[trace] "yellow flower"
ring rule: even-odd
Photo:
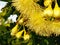
[[[22,17],[27,17],[29,19],[26,22],[25,26],[29,27],[29,29],[31,29],[31,31],[34,31],[36,34],[42,35],[42,36],[50,36],[53,33],[53,34],[57,34],[60,35],[60,28],[58,29],[58,26],[54,26],[55,24],[54,25],[52,21],[48,21],[43,18],[42,18],[42,15],[45,15],[43,14],[44,9],[43,8],[41,8],[41,6],[38,3],[34,2],[35,0],[12,0],[12,2],[15,2],[11,4],[16,7],[17,10],[22,14],[23,14]],[[45,2],[45,4],[43,5],[48,6],[49,5],[51,0],[47,0],[47,2]],[[24,40],[29,39],[29,35],[26,35],[26,33],[25,33]],[[48,8],[50,10],[49,13],[51,13],[51,15],[48,16],[51,16],[53,14],[51,12],[52,9],[51,9],[51,7]],[[59,25],[60,23],[57,22]],[[47,13],[47,14],[49,14]],[[23,15],[25,15],[23,16]],[[28,3],[28,4],[27,4]],[[48,4],[48,5],[47,5]],[[60,26],[59,26],[60,27]]]
[[[50,18],[53,14],[53,11],[51,5],[51,3],[48,7],[48,9],[47,7],[44,11],[44,16],[50,16]]]
[[[30,39],[30,35],[29,34],[25,34],[23,37],[24,40],[29,40]]]
[[[57,3],[57,1],[54,9],[54,16],[55,18],[59,18],[60,16],[60,9]]]
[[[47,6],[51,4],[52,2],[52,0],[44,0],[44,5]]]
[[[23,30],[21,31],[19,31],[16,35],[15,34],[16,38],[21,38],[22,37],[22,33],[25,31]]]
[[[13,28],[11,31],[11,35],[14,36],[15,36],[15,35],[18,31],[18,24],[14,27]]]
[[[17,10],[25,16],[28,17],[33,14],[36,12],[40,12],[38,13],[43,12],[41,10],[43,9],[40,7],[41,6],[36,3],[38,0],[12,0],[12,2],[15,2],[11,4],[16,7]],[[28,14],[29,16],[27,16]],[[35,1],[35,2],[34,3],[34,1]],[[28,4],[27,5],[27,3],[28,3]]]

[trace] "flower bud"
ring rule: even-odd
[[[59,18],[60,16],[60,9],[57,3],[57,1],[54,9],[54,16],[55,18]]]
[[[24,19],[22,18],[21,18],[18,23],[21,24],[23,23]]]
[[[29,40],[30,39],[30,35],[29,34],[25,34],[23,38],[25,40]]]
[[[22,36],[22,34],[24,30],[23,30],[21,31],[19,31],[16,35],[15,34],[16,38],[21,38]]]
[[[44,6],[47,6],[51,4],[53,2],[50,0],[44,0]]]
[[[48,8],[47,7],[44,11],[44,16],[52,16],[53,15],[53,11],[51,7],[51,5],[49,5]]]
[[[15,35],[18,31],[18,24],[14,27],[13,28],[11,31],[11,35],[14,36],[15,36]]]

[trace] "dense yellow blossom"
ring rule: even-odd
[[[30,27],[28,28],[32,30],[30,31],[33,31],[37,34],[44,36],[50,36],[52,34],[60,35],[60,22],[58,21],[57,23],[55,20],[53,21],[44,20],[46,19],[42,16],[44,16],[44,12],[45,8],[44,10],[40,5],[35,2],[33,1],[35,0],[12,0],[12,2],[15,2],[11,4],[16,7],[16,8],[20,13],[24,15],[23,17],[26,16],[28,17],[25,17],[29,19],[26,21],[26,25],[24,26]]]

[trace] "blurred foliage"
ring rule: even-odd
[[[3,0],[1,1],[11,2],[13,0]]]
[[[15,23],[10,23],[10,27],[4,25],[0,25],[0,45],[60,45],[60,36],[55,37],[54,35],[53,35],[49,37],[45,37],[37,35],[33,32],[31,32],[29,31],[31,35],[31,38],[28,40],[23,40],[22,38],[20,39],[15,38],[17,37],[13,37],[10,35],[10,31],[15,25]],[[15,8],[11,6],[11,2],[10,1],[12,0],[3,0],[1,1],[5,1],[10,2],[6,5],[7,6],[2,9],[2,11],[4,12],[0,13],[0,19],[3,19],[5,21],[1,21],[4,23],[11,14],[17,14],[19,17],[20,13],[18,11],[17,12]]]

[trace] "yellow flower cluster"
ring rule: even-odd
[[[56,18],[60,18],[60,8],[57,3],[57,2],[56,0],[55,4],[56,2],[55,7],[53,10],[51,4],[49,4],[48,8],[45,9],[44,12],[45,17],[46,15],[49,16],[51,16]],[[49,0],[48,1],[47,3],[46,1],[47,4],[46,3],[46,7],[48,3],[49,3],[49,1],[52,2]]]
[[[17,38],[23,38],[25,40],[29,39],[28,40],[30,39],[30,35],[28,33],[27,35],[25,30],[26,29],[24,29],[20,31],[18,29],[18,23],[16,26],[12,28],[11,32],[11,36],[15,36]],[[24,31],[24,35],[22,37],[22,35]]]
[[[25,26],[29,27],[29,29],[30,29],[35,32],[36,34],[42,35],[42,36],[50,36],[52,34],[60,35],[60,21],[57,22],[56,21],[48,21],[43,18],[43,16],[49,15],[48,16],[59,17],[60,16],[60,13],[59,13],[60,12],[60,8],[57,6],[57,2],[53,11],[50,4],[51,3],[51,0],[50,1],[44,2],[44,5],[49,7],[48,8],[44,9],[39,4],[36,3],[37,0],[34,1],[34,0],[12,0],[12,2],[15,2],[11,4],[16,7],[17,10],[19,11],[20,13],[24,15],[23,17],[26,16],[26,19],[28,17],[28,20],[26,21],[26,25]],[[50,2],[50,3],[49,2]],[[49,4],[48,4],[49,3]],[[47,4],[48,4],[48,5]],[[29,36],[28,36],[29,37]]]

